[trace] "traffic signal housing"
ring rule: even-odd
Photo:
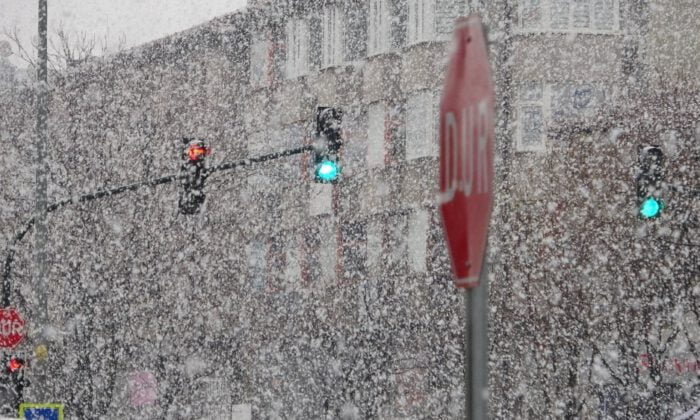
[[[321,183],[333,183],[337,181],[341,173],[342,169],[340,162],[340,150],[343,142],[341,129],[342,125],[342,111],[337,108],[329,107],[317,107],[316,112],[316,127],[315,134],[316,140],[314,146],[313,160],[314,168],[314,181]]]
[[[639,149],[638,156],[638,164],[636,180],[637,211],[640,218],[645,219],[654,219],[660,216],[666,206],[662,198],[663,194],[663,190],[662,185],[664,181],[664,154],[660,147],[656,146],[644,146]]]
[[[183,162],[181,168],[181,173],[185,175],[182,179],[182,188],[180,192],[179,203],[179,212],[186,215],[197,214],[205,200],[204,187],[207,174],[205,162],[207,157],[210,153],[209,147],[201,140],[197,140],[189,138],[183,138],[183,142],[186,146],[183,155]]]
[[[3,387],[0,394],[2,401],[3,410],[9,410],[14,412],[10,414],[16,414],[18,409],[23,400],[23,394],[24,388],[30,384],[24,377],[26,364],[25,360],[19,357],[6,355],[3,359],[4,363],[4,368],[2,382]]]

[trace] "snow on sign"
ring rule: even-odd
[[[25,322],[14,308],[2,308],[0,311],[0,348],[13,348],[24,338],[25,326]]]
[[[440,149],[439,202],[443,225],[452,263],[455,285],[464,288],[477,287],[485,252],[492,204],[494,123],[494,93],[487,53],[486,41],[479,16],[472,15],[457,22],[454,34],[454,49],[448,67],[440,109]]]

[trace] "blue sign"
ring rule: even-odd
[[[20,418],[26,420],[63,420],[63,405],[61,404],[24,403],[22,403],[19,410]]]

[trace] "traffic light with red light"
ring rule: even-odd
[[[314,178],[316,182],[323,183],[331,183],[336,182],[341,172],[342,168],[340,164],[340,150],[343,142],[341,133],[342,111],[336,108],[328,107],[317,107],[316,114],[316,141],[314,145]]]
[[[25,387],[29,385],[29,381],[25,379],[24,375],[25,371],[26,363],[24,359],[14,356],[5,356],[4,361],[4,372],[2,376],[2,386],[0,389],[0,404],[3,410],[8,410],[13,411],[13,415],[17,413],[20,405],[23,401],[23,392]]]
[[[25,367],[25,363],[23,359],[13,357],[9,359],[7,366],[8,373],[12,374],[17,373],[22,369]]]
[[[181,173],[185,173],[182,179],[182,188],[180,192],[179,203],[179,210],[181,214],[189,215],[198,213],[205,200],[204,187],[205,181],[208,175],[206,171],[205,160],[210,153],[210,149],[203,141],[189,138],[183,138],[183,142],[186,146],[183,156],[184,161],[181,167]]]

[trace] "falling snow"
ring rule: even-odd
[[[62,402],[70,419],[465,419],[464,353],[465,293],[455,287],[438,208],[439,112],[456,18],[478,11],[488,29],[489,55],[495,88],[495,190],[489,240],[489,390],[480,390],[494,419],[700,419],[700,99],[698,9],[692,1],[593,0],[483,1],[442,0],[258,1],[193,28],[104,56],[82,37],[59,36],[49,48],[46,244],[35,241],[37,146],[37,60],[10,31],[0,38],[1,244],[10,304],[26,320],[25,339],[4,354],[26,359],[22,402]],[[318,182],[314,175],[315,155],[320,154],[317,106],[339,109],[340,150],[327,155],[341,167],[334,183]],[[10,373],[0,377],[0,415],[17,416]],[[186,146],[198,140],[209,149],[200,160],[186,161]],[[638,207],[647,196],[658,200],[660,212],[643,218]],[[190,182],[200,164],[209,170],[199,186]],[[40,247],[46,255],[45,278],[37,276]],[[15,65],[21,55],[29,61],[26,68]]]

